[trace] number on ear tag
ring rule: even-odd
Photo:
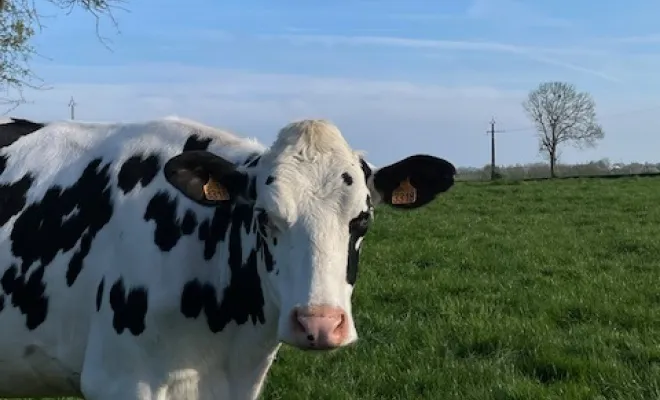
[[[209,177],[209,179],[203,187],[204,194],[207,200],[218,201],[225,201],[231,199],[227,190],[223,185]]]
[[[398,188],[397,188],[392,192],[391,203],[397,205],[406,205],[415,204],[417,197],[417,191],[415,187],[411,185],[409,178],[406,178],[406,180],[402,181]]]

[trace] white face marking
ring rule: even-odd
[[[282,133],[271,150],[262,156],[257,170],[253,172],[257,182],[257,197],[254,208],[268,213],[267,237],[276,237],[277,245],[271,245],[271,251],[275,260],[278,273],[269,275],[280,304],[280,335],[286,335],[291,313],[295,307],[327,305],[341,308],[348,316],[349,332],[346,343],[354,341],[357,337],[351,313],[351,299],[354,280],[350,283],[349,262],[357,263],[357,254],[372,212],[367,200],[371,193],[365,181],[358,154],[353,152],[337,132],[315,132],[317,142],[310,143],[304,132],[297,132],[297,141]]]
[[[364,237],[364,236],[357,238],[357,240],[355,246],[355,250],[358,251],[360,250],[362,241],[363,241]]]

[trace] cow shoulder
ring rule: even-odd
[[[168,183],[161,180],[159,184],[145,199],[146,203],[143,218],[146,222],[153,222],[153,242],[161,252],[168,252],[175,248],[183,237],[190,236],[204,243],[204,259],[208,261],[215,254],[218,243],[224,240],[229,222],[231,210],[226,207],[220,207],[213,209],[202,207],[189,200]],[[204,125],[198,122],[169,116],[164,121],[169,129],[174,128],[178,134],[183,133],[174,146],[163,156],[157,168],[147,164],[144,153],[139,160],[129,160],[135,170],[140,169],[144,173],[125,173],[126,177],[133,176],[126,188],[131,187],[138,181],[138,176],[148,175],[149,180],[154,169],[162,172],[162,166],[168,159],[184,152],[204,150],[211,152],[239,166],[257,159],[265,150],[265,146],[253,139],[239,137],[227,131]],[[124,168],[129,169],[126,163]]]

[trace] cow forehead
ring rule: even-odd
[[[332,189],[341,188],[359,189],[366,186],[365,178],[357,155],[344,155],[328,154],[311,160],[306,160],[291,162],[287,160],[274,163],[270,165],[264,164],[260,175],[265,175],[277,181],[276,187],[291,186],[298,188],[307,188],[318,191],[324,188]],[[266,183],[267,178],[262,182]]]
[[[305,210],[312,212],[323,209],[327,212],[350,216],[366,209],[368,191],[361,162],[361,154],[351,149],[336,126],[324,120],[306,120],[289,124],[280,131],[276,140],[269,150],[263,156],[256,172],[257,180],[257,202],[263,204],[264,208],[279,211],[291,217],[298,212]]]
[[[256,178],[260,183],[257,193],[257,204],[267,210],[280,214],[291,222],[304,214],[317,214],[317,216],[332,214],[351,219],[358,213],[367,209],[367,197],[369,193],[363,172],[360,166],[359,159],[356,155],[353,159],[339,160],[331,157],[296,163],[281,163],[270,165],[264,163]]]

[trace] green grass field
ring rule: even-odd
[[[629,178],[608,180],[593,179],[527,183],[459,183],[447,194],[427,208],[406,213],[378,208],[375,223],[365,242],[354,305],[361,340],[355,347],[328,354],[304,353],[284,347],[271,371],[264,399],[431,399],[435,400],[594,399],[660,399],[660,178]]]

